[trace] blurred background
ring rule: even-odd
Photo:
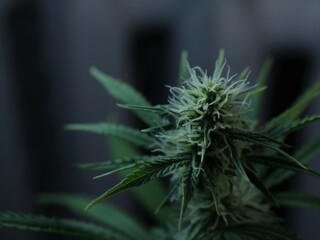
[[[123,122],[136,124],[125,111],[116,109],[114,101],[88,72],[89,67],[93,65],[112,76],[130,83],[146,95],[153,104],[166,102],[167,88],[163,85],[173,85],[177,81],[180,52],[184,49],[188,51],[191,66],[197,65],[211,72],[220,47],[224,49],[233,74],[247,66],[251,67],[250,81],[254,82],[263,61],[269,56],[273,56],[274,64],[263,108],[262,121],[282,111],[310,82],[320,79],[320,1],[232,0],[202,0],[198,1],[184,0],[121,0],[117,1],[99,0],[90,1],[82,0],[56,1],[42,0],[0,0],[0,205],[0,211],[34,212],[52,215],[66,214],[53,209],[35,205],[35,195],[46,192],[64,192],[83,193],[96,196],[115,183],[116,179],[91,180],[93,173],[81,172],[72,168],[72,164],[108,160],[105,138],[95,135],[64,131],[64,125],[68,123],[98,122],[115,115]],[[308,240],[318,240],[320,215],[309,211],[287,210],[282,213],[286,218],[289,226]],[[305,192],[320,193],[320,180],[300,175],[284,186]],[[0,239],[66,239],[61,237],[42,234],[24,233],[8,230],[0,230]],[[129,200],[121,194],[112,200],[130,212],[138,214],[136,200]],[[311,135],[319,134],[320,125],[314,125],[303,133],[294,135],[290,140],[292,144],[298,144]],[[319,100],[310,107],[309,113],[319,113]],[[309,164],[320,171],[320,159]]]

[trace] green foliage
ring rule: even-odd
[[[95,68],[90,69],[92,74],[120,104],[118,106],[129,109],[148,125],[141,131],[122,125],[109,123],[81,124],[70,124],[66,129],[85,131],[113,137],[110,146],[118,154],[111,154],[113,159],[105,162],[75,165],[82,170],[106,171],[97,177],[120,173],[123,177],[121,181],[88,204],[88,198],[68,195],[48,195],[41,198],[41,202],[62,205],[79,214],[106,226],[106,229],[82,222],[64,219],[53,219],[32,215],[0,214],[0,226],[39,231],[48,231],[91,239],[139,239],[190,240],[207,239],[224,240],[287,240],[296,240],[301,239],[289,230],[279,227],[280,221],[271,210],[271,206],[288,206],[320,210],[319,197],[300,193],[274,193],[271,188],[287,179],[297,172],[319,177],[319,173],[309,168],[306,164],[315,156],[320,153],[320,136],[307,142],[291,155],[286,151],[290,147],[284,142],[287,135],[320,120],[320,115],[301,117],[306,108],[320,93],[320,83],[317,82],[309,88],[286,110],[263,126],[259,126],[257,119],[261,104],[261,93],[266,89],[264,85],[272,64],[271,60],[266,61],[259,75],[257,85],[250,86],[247,80],[249,69],[245,69],[238,75],[230,76],[230,69],[225,70],[226,61],[222,49],[211,76],[198,67],[191,68],[186,61],[187,55],[185,51],[182,55],[179,74],[180,80],[177,87],[170,87],[170,94],[167,104],[153,106],[137,91],[130,86],[104,74]],[[98,202],[130,188],[150,213],[165,206],[170,207],[171,214],[160,215],[159,227],[148,229],[116,208]],[[157,180],[164,177],[171,183],[171,190],[165,196],[163,187]],[[262,173],[256,170],[262,166],[273,171]],[[139,154],[138,147],[143,148],[144,154]],[[87,212],[80,211],[86,204]],[[128,143],[132,144],[135,148],[127,147]]]
[[[73,130],[89,132],[99,134],[104,134],[102,135],[117,137],[125,140],[136,146],[141,146],[147,148],[152,144],[153,139],[148,136],[148,135],[141,132],[135,129],[121,125],[117,124],[107,123],[97,123],[93,124],[71,124],[67,125],[66,129],[69,130]]]
[[[173,157],[162,156],[158,157],[150,157],[150,159],[146,160],[142,163],[138,163],[136,169],[131,173],[125,177],[122,181],[106,192],[97,198],[87,205],[86,209],[90,208],[94,205],[102,200],[111,196],[119,192],[130,188],[139,186],[148,182],[155,179],[160,178],[167,175],[173,171],[178,169],[182,167],[187,164],[188,160],[183,157]]]
[[[106,75],[94,67],[90,69],[91,73],[105,88],[114,98],[120,101],[124,104],[129,104],[146,106],[150,106],[150,103],[146,100],[144,96],[127,84],[114,79],[111,77]],[[151,113],[142,113],[135,111],[133,112],[143,121],[147,124],[151,126],[158,124],[161,120],[158,115]]]
[[[205,239],[230,240],[234,240],[238,239],[243,240],[257,240],[255,239],[264,240],[302,240],[297,235],[285,229],[275,225],[266,225],[252,224],[250,225],[242,225],[226,228],[224,229],[205,236],[199,239]]]
[[[320,211],[320,196],[316,196],[304,193],[288,192],[280,192],[282,193],[277,193],[275,196],[281,205],[285,206],[298,208],[307,209],[318,211]]]
[[[78,238],[82,239],[101,240],[128,240],[133,238],[127,236],[105,228],[86,222],[76,220],[66,219],[61,219],[45,217],[40,215],[22,214],[12,213],[0,213],[0,227],[12,228],[20,230],[25,230],[39,232],[45,232],[78,237]]]
[[[83,210],[88,202],[90,201],[90,197],[82,196],[67,194],[45,194],[38,197],[38,202],[42,204],[49,204],[60,205],[69,209],[78,215],[82,217],[88,218],[95,221],[105,225],[119,232],[127,233],[130,238],[138,240],[143,239],[148,239],[148,234],[144,226],[135,219],[133,219],[127,214],[109,204],[104,204],[102,203],[97,206],[89,211],[85,211]]]
[[[257,81],[258,86],[263,87],[262,90],[262,91],[267,88],[263,86],[266,84],[273,62],[274,61],[270,58],[269,58],[267,59],[266,59],[262,67],[258,76]],[[249,114],[252,119],[258,119],[259,111],[261,111],[261,107],[262,95],[260,91],[259,93],[252,96],[252,110]]]

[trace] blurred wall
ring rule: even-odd
[[[66,132],[63,128],[65,124],[76,122],[95,122],[103,120],[109,115],[117,115],[126,120],[130,116],[115,107],[115,102],[88,73],[89,66],[94,65],[110,75],[131,83],[147,95],[153,103],[166,101],[167,89],[162,85],[173,84],[177,78],[179,55],[182,49],[188,50],[190,64],[200,66],[211,71],[219,48],[224,48],[232,73],[237,72],[249,65],[253,69],[249,79],[254,82],[259,68],[266,56],[274,56],[275,64],[266,101],[263,119],[281,111],[302,89],[320,76],[320,27],[320,1],[285,1],[219,0],[213,1],[169,0],[155,1],[147,0],[96,1],[2,0],[0,6],[0,164],[1,183],[0,210],[38,211],[50,212],[50,210],[33,204],[35,195],[42,192],[76,192],[97,195],[117,180],[91,181],[92,174],[77,171],[69,167],[74,163],[107,160],[108,156],[103,137],[82,133]],[[289,225],[308,239],[315,239],[320,215],[305,211],[289,211]],[[308,192],[319,192],[320,183],[312,178],[300,176],[291,182],[293,188]],[[130,211],[135,212],[135,201],[130,205],[125,203],[122,195],[113,200]],[[20,233],[12,231],[1,231],[0,236],[17,240]],[[319,126],[314,126],[305,135],[319,134]],[[306,136],[297,134],[292,141],[297,145]],[[319,101],[311,107],[310,112],[319,112]],[[320,171],[320,162],[315,160],[311,165]],[[31,240],[43,236],[26,234]]]

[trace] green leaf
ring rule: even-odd
[[[154,215],[154,210],[158,207],[162,200],[166,195],[166,190],[162,183],[158,180],[156,180],[143,185],[143,186],[133,189],[134,196],[136,197],[143,207],[150,215]],[[119,139],[115,138],[108,138],[109,151],[112,158],[115,159],[123,159],[129,156],[131,157],[139,155],[137,151],[123,141]],[[155,219],[159,224],[166,225],[168,219],[169,211],[166,209],[164,209],[158,213]],[[121,176],[125,177],[124,173],[121,173]],[[140,158],[138,157],[135,159],[137,160]],[[141,161],[141,156],[140,159]]]
[[[238,156],[235,146],[229,141],[224,136],[224,140],[226,144],[227,148],[226,155],[227,153],[228,158],[232,163],[234,167],[238,170],[240,174],[244,179],[245,181],[249,182],[249,179],[243,165],[241,160]]]
[[[137,163],[138,160],[141,160],[141,157],[131,157],[133,158],[128,158],[118,159],[110,161],[99,162],[80,164],[75,164],[74,166],[79,169],[82,170],[105,170],[116,169],[128,166],[130,164]]]
[[[146,230],[142,224],[136,219],[133,219],[127,214],[109,204],[100,204],[94,208],[89,211],[85,211],[84,209],[86,205],[91,199],[90,197],[68,194],[42,194],[37,198],[37,202],[41,204],[50,204],[59,205],[67,208],[81,217],[85,217],[110,227],[120,232],[125,233],[133,239],[148,239],[148,235]]]
[[[257,83],[259,87],[263,87],[265,84],[269,76],[269,74],[273,64],[273,60],[271,58],[267,58],[263,64],[258,76],[257,81]],[[262,92],[258,93],[260,94],[254,94],[251,98],[252,104],[251,104],[253,111],[249,113],[250,118],[253,119],[257,119],[259,114],[260,114],[259,111],[261,108]]]
[[[318,136],[304,143],[304,144],[300,149],[295,152],[294,157],[294,158],[299,159],[300,163],[305,164],[306,164],[312,159],[319,154],[320,154],[320,136]],[[271,187],[284,181],[291,177],[294,173],[295,172],[279,169],[272,172],[265,181],[266,186]]]
[[[250,156],[245,156],[248,161],[248,162],[252,162],[269,166],[273,168],[278,169],[280,168],[290,170],[296,172],[302,172],[313,176],[320,177],[320,173],[314,171],[306,166],[301,168],[301,164],[297,164],[296,162],[289,160],[286,158],[279,156],[256,155],[248,155]]]
[[[96,78],[105,88],[112,96],[124,104],[128,104],[146,106],[152,106],[145,98],[145,97],[129,85],[123,82],[116,80],[109,76],[103,73],[93,66],[90,70],[92,76]],[[154,126],[161,122],[160,117],[156,114],[152,113],[148,113],[137,111],[133,112],[143,121],[150,126]]]
[[[226,234],[230,236],[230,233],[234,234],[244,240],[249,240],[253,239],[260,240],[302,240],[301,238],[287,229],[280,227],[276,225],[264,224],[242,224],[244,225],[239,225],[227,227],[223,229],[215,231],[216,232],[220,232]],[[208,239],[213,239],[211,238],[205,238]]]
[[[140,105],[120,104],[117,104],[119,107],[131,110],[141,111],[144,112],[155,113],[159,114],[164,113],[164,107],[165,109],[166,105],[146,106]]]
[[[299,208],[308,209],[318,211],[320,211],[320,196],[316,196],[304,193],[288,192],[281,192],[275,194],[275,198],[279,201],[280,204],[285,206]]]
[[[125,126],[117,124],[109,123],[96,123],[92,124],[73,124],[67,125],[66,129],[69,130],[83,131],[110,136],[117,137],[125,140],[135,145],[135,146],[139,146],[147,148],[149,148],[152,143],[153,143],[153,139],[146,134],[138,130]]]
[[[174,170],[179,168],[183,166],[189,162],[189,160],[185,160],[184,161],[185,157],[176,157],[178,156],[172,157],[161,156],[155,161],[153,157],[152,161],[144,163],[131,173],[125,177],[122,181],[106,192],[97,198],[87,205],[87,209],[91,207],[102,200],[111,196],[121,191],[125,190],[129,188],[136,187],[146,183],[150,181],[164,176],[170,173]]]
[[[273,202],[274,202],[276,206],[279,206],[279,204],[276,199],[275,199],[273,195],[260,179],[257,177],[255,173],[248,168],[246,168],[246,173],[251,183],[258,189],[267,197]]]
[[[182,199],[181,203],[180,216],[179,220],[178,229],[181,229],[181,226],[184,214],[187,208],[189,202],[193,196],[194,192],[195,184],[195,174],[192,164],[186,168],[183,174],[182,181]]]
[[[181,86],[183,82],[184,81],[186,80],[190,77],[189,72],[187,59],[188,57],[188,52],[184,50],[185,51],[182,51],[180,59],[179,73],[178,84],[176,85]]]
[[[270,121],[266,126],[265,129],[266,132],[270,132],[280,127],[281,128],[284,126],[288,125],[298,117],[305,109],[311,102],[314,99],[320,95],[320,81],[318,81],[310,87],[293,103],[291,107],[286,110],[278,116]]]
[[[63,235],[72,236],[83,239],[100,240],[124,240],[133,239],[128,236],[109,230],[93,224],[81,221],[66,219],[50,218],[38,215],[27,214],[7,213],[0,213],[0,227],[7,228],[12,228],[20,230],[25,230],[39,232],[43,232],[59,234]]]
[[[308,125],[320,120],[320,115],[315,115],[311,116],[308,116],[302,119],[295,120],[295,121],[284,129],[278,132],[277,137],[284,136],[288,134],[296,131],[304,127],[308,126]]]
[[[281,155],[287,159],[299,165],[306,170],[309,170],[306,166],[301,163],[295,158],[283,151],[279,148],[275,146],[274,145],[274,144],[278,144],[283,146],[287,146],[285,144],[273,139],[258,133],[248,132],[235,131],[228,134],[233,137],[233,138],[250,143],[266,147],[267,148],[273,150]]]

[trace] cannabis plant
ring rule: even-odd
[[[37,231],[44,231],[70,235],[86,239],[109,239],[122,240],[126,239],[167,240],[247,240],[264,239],[269,240],[302,239],[298,236],[282,226],[283,220],[274,213],[275,209],[283,206],[298,207],[320,210],[320,197],[294,192],[277,192],[273,190],[275,186],[283,182],[297,172],[319,177],[319,173],[311,169],[306,165],[320,150],[320,136],[310,140],[294,151],[292,155],[288,154],[289,145],[285,142],[288,135],[320,119],[320,115],[300,117],[304,110],[320,93],[319,81],[309,88],[285,111],[265,124],[259,123],[257,117],[260,109],[261,95],[266,88],[264,84],[270,63],[265,64],[256,85],[248,84],[248,69],[244,69],[240,74],[231,74],[226,62],[221,50],[212,75],[198,67],[190,67],[187,62],[185,52],[182,56],[178,86],[169,87],[170,94],[166,103],[153,106],[139,93],[131,87],[104,74],[95,68],[90,69],[92,74],[118,102],[120,107],[130,110],[147,125],[142,131],[116,123],[103,122],[92,124],[69,124],[68,129],[92,132],[121,139],[132,144],[135,148],[131,155],[103,162],[76,165],[80,169],[105,171],[95,178],[108,176],[115,173],[121,173],[123,178],[120,182],[89,203],[89,198],[70,195],[45,195],[39,200],[44,203],[63,205],[85,217],[88,217],[102,225],[77,220],[48,218],[43,216],[12,213],[0,213],[0,226]],[[110,205],[100,202],[122,191],[144,185],[155,180],[154,185],[136,193],[148,210],[156,211],[158,215],[158,226],[147,227]],[[163,187],[157,179],[166,178],[167,194],[163,194]],[[86,210],[82,209],[87,202]],[[156,209],[155,203],[160,204]]]

